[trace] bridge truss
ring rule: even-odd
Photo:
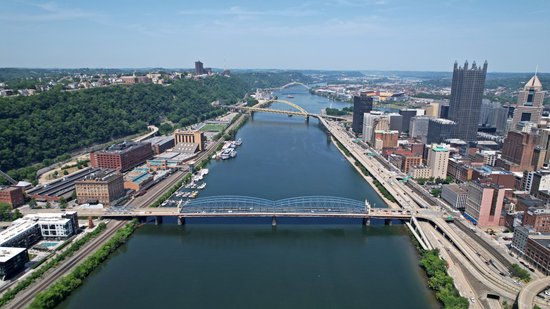
[[[261,198],[242,196],[228,196],[223,196],[205,197],[192,200],[181,206],[180,213],[184,214],[189,213],[198,213],[209,214],[220,213],[281,214],[311,213],[326,214],[364,214],[367,212],[364,201],[360,201],[346,198],[325,196],[311,196],[288,198],[275,201]]]

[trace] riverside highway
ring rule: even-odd
[[[421,208],[430,208],[434,211],[430,219],[434,228],[454,244],[458,250],[457,255],[465,268],[466,268],[487,287],[492,294],[496,294],[514,301],[521,288],[511,278],[502,276],[496,269],[490,268],[480,254],[447,223],[442,218],[445,214],[440,207],[431,207],[422,196],[420,196],[395,178],[396,173],[389,171],[377,160],[367,154],[365,149],[353,142],[352,138],[339,123],[327,120],[321,117],[320,122],[330,133],[334,137],[350,152],[352,156],[364,166],[374,178],[376,178],[396,199],[403,208],[415,211]],[[430,232],[428,238],[432,237],[431,244],[436,246],[441,250],[446,250],[440,239],[433,237],[434,234]],[[482,252],[486,256],[487,252]]]

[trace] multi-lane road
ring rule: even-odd
[[[480,240],[458,234],[463,232],[447,223],[443,219],[445,212],[441,211],[441,206],[435,206],[417,190],[412,190],[396,179],[398,173],[384,165],[365,149],[356,143],[340,124],[324,119],[319,119],[327,129],[369,172],[375,178],[385,186],[403,208],[415,211],[421,208],[431,208],[434,214],[430,218],[431,226],[435,227],[439,232],[435,233],[429,232],[432,244],[442,250],[454,250],[457,257],[465,268],[494,293],[510,299],[515,299],[521,289],[520,285],[511,278],[503,275],[499,272],[509,264],[508,260],[499,258],[497,252],[474,242]],[[450,240],[453,245],[445,246],[442,239]]]

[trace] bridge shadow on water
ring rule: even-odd
[[[210,217],[206,218],[188,217],[185,220],[185,225],[207,225],[211,224],[218,225],[271,225],[273,219],[269,217]],[[363,222],[362,219],[354,218],[322,218],[310,217],[304,218],[282,217],[277,217],[277,225],[291,226],[294,225],[312,225],[327,226],[327,227],[340,225],[353,226],[363,226]],[[379,219],[371,218],[370,227],[387,226],[385,219]],[[163,224],[176,225],[177,221],[176,217],[164,217],[162,223]],[[391,224],[401,227],[403,225],[402,220],[396,219],[391,220]],[[155,217],[147,217],[146,224],[156,224]]]

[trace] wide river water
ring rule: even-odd
[[[271,219],[195,219],[182,226],[167,221],[157,226],[150,224],[140,227],[127,243],[62,304],[60,308],[331,308],[439,308],[418,264],[418,258],[403,225],[385,226],[380,224],[364,227],[356,220],[279,219],[276,229],[271,227]],[[244,141],[235,159],[212,162],[209,166],[210,173],[205,178],[207,185],[199,196],[231,195],[254,196],[273,200],[298,196],[323,195],[365,200],[378,207],[386,207],[384,202],[362,178],[330,141],[313,118],[306,124],[303,118],[261,113],[256,113],[236,135]],[[279,92],[279,98],[289,100],[316,114],[329,105],[338,108],[348,105],[312,95],[298,86]]]

